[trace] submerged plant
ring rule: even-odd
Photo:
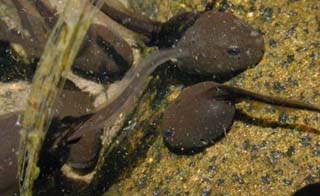
[[[95,14],[101,5],[102,1],[95,2],[98,7],[94,7],[86,0],[69,0],[66,4],[64,10],[52,31],[40,60],[39,65],[34,77],[32,89],[23,118],[23,127],[21,134],[19,152],[19,169],[18,173],[21,183],[20,194],[25,196],[32,195],[32,189],[34,180],[39,176],[39,170],[37,163],[41,147],[45,138],[48,127],[53,114],[52,107],[55,99],[65,81],[64,75],[69,71],[71,66]]]

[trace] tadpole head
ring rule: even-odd
[[[188,50],[190,54],[189,56],[180,60],[179,67],[183,70],[194,73],[210,75],[230,75],[237,73],[257,64],[263,56],[264,52],[264,40],[262,34],[235,16],[230,13],[219,12],[215,11],[210,11],[203,13],[187,31],[177,44],[178,47]]]
[[[228,131],[233,122],[235,112],[235,108],[231,101],[225,100],[217,100],[212,97],[212,91],[208,91],[212,86],[212,82],[203,82],[187,88],[182,91],[182,92],[175,102],[170,105],[165,112],[161,126],[161,130],[164,142],[171,151],[181,154],[187,154],[199,152],[219,139]]]

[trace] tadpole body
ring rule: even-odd
[[[69,141],[69,135],[71,135],[73,130],[72,128],[73,124],[79,124],[87,118],[89,117],[88,115],[93,108],[91,100],[89,96],[77,91],[62,90],[60,95],[56,102],[53,110],[55,114],[50,126],[46,140],[42,149],[42,155],[46,157],[40,160],[40,166],[51,167],[55,167],[62,158],[60,155],[65,154],[64,148]],[[17,152],[19,145],[20,131],[22,127],[22,116],[23,112],[12,112],[4,115],[0,115],[0,190],[0,195],[6,196],[13,195],[18,192],[18,188],[17,169],[18,165],[17,160]],[[41,164],[42,163],[48,163],[46,164]]]
[[[320,106],[315,106],[297,101],[263,95],[259,94],[243,89],[213,82],[202,82],[186,88],[185,88],[177,99],[171,104],[168,107],[164,114],[163,120],[160,127],[165,144],[173,151],[179,153],[194,153],[204,149],[206,147],[211,145],[216,141],[225,135],[232,125],[234,120],[235,108],[234,104],[244,99],[253,99],[259,101],[276,105],[320,112]]]
[[[208,10],[201,12],[185,12],[177,15],[171,18],[166,22],[162,23],[148,19],[136,13],[124,12],[116,9],[106,3],[102,6],[102,11],[107,14],[115,20],[129,28],[150,37],[150,44],[157,44],[160,48],[179,47],[183,49],[189,48],[190,53],[189,57],[184,59],[179,62],[179,67],[192,73],[196,73],[208,75],[213,74],[220,75],[228,75],[231,73],[238,73],[257,63],[262,57],[264,53],[264,41],[260,32],[246,24],[241,20],[230,13],[219,12],[212,10]]]
[[[22,128],[17,124],[18,116],[16,115],[1,115],[0,118],[0,139],[1,137],[0,145],[1,149],[0,154],[0,194],[10,196],[8,195],[13,195],[18,192],[19,186],[17,176],[18,167],[17,158],[17,152],[19,145],[19,136],[20,138],[19,130]]]
[[[109,102],[106,106],[95,112],[81,122],[73,127],[75,131],[70,137],[71,140],[80,139],[70,146],[70,151],[68,159],[68,164],[72,167],[81,171],[86,170],[94,165],[100,146],[100,130],[104,127],[111,127],[120,115],[127,116],[135,107],[140,93],[145,89],[147,77],[160,65],[173,58],[177,58],[179,67],[182,71],[195,72],[202,74],[210,74],[233,73],[258,63],[263,53],[263,37],[252,28],[242,22],[231,14],[212,11],[208,11],[203,13],[185,13],[174,17],[169,21],[159,30],[161,39],[168,39],[173,48],[169,49],[163,49],[148,56],[140,62],[139,66],[133,67],[128,71],[120,82],[121,90],[118,94],[111,98]],[[96,47],[95,42],[100,36],[104,40],[111,40],[110,46],[116,46],[123,47],[125,52],[125,57],[130,57],[130,50],[126,50],[126,46],[122,46],[117,38],[114,34],[102,34],[106,30],[98,25],[93,25],[88,36],[88,41],[83,42],[83,47],[79,55],[78,61],[82,61],[91,64],[96,60],[112,65],[105,56],[100,47]],[[167,36],[165,32],[178,33],[179,41]],[[228,57],[230,48],[236,50],[236,57],[232,59]],[[232,107],[226,102],[225,106],[217,109],[232,111]],[[117,133],[110,133],[112,138]],[[88,55],[93,58],[89,61]],[[259,51],[256,55],[253,51]],[[192,66],[187,62],[193,62]],[[82,66],[86,63],[78,63]],[[49,10],[44,14],[48,15]],[[179,32],[174,30],[179,28]],[[116,65],[113,70],[117,70]],[[94,57],[95,53],[99,56]],[[234,48],[240,48],[239,51]],[[221,63],[217,63],[220,59]]]
[[[161,129],[165,144],[173,151],[183,151],[188,152],[192,150],[196,151],[210,144],[215,140],[223,136],[224,133],[228,131],[232,124],[235,112],[235,107],[230,99],[223,99],[224,93],[217,92],[216,96],[221,96],[221,100],[213,98],[215,96],[208,93],[208,90],[213,87],[210,82],[203,82],[183,90],[180,95],[173,104],[169,105],[165,112],[160,129]]]
[[[201,74],[207,73],[214,74],[218,74],[225,73],[232,74],[245,68],[258,63],[263,53],[263,39],[260,34],[248,35],[245,33],[256,32],[252,28],[244,24],[231,14],[212,11],[208,11],[207,15],[202,15],[197,20],[200,20],[199,24],[195,21],[194,25],[187,30],[184,36],[177,43],[175,48],[166,49],[162,49],[151,54],[141,61],[137,67],[132,67],[125,75],[121,81],[119,87],[121,91],[111,99],[109,103],[98,111],[89,119],[78,127],[74,135],[99,135],[98,130],[104,127],[111,127],[120,115],[127,116],[135,107],[139,95],[146,87],[146,79],[158,66],[171,59],[177,58],[180,69],[184,71],[191,71],[187,62],[191,61],[194,63],[193,67],[197,70],[207,70],[198,72]],[[83,137],[80,141],[71,146],[71,150],[75,156],[70,156],[69,165],[79,170],[84,170],[86,166],[91,167],[93,158],[97,156],[97,146],[95,142],[92,146],[92,137]],[[208,17],[211,21],[214,15],[219,15],[219,22],[224,24],[219,26],[222,32],[229,32],[232,26],[237,25],[233,33],[225,33],[224,39],[230,41],[214,43],[219,38],[208,30],[202,30],[202,28],[214,28],[215,25],[210,26],[202,21]],[[228,60],[225,53],[235,44],[244,51],[237,54],[237,58]],[[251,57],[249,53],[255,51],[260,51],[257,56]],[[85,150],[92,153],[85,156],[78,156]],[[222,67],[220,69],[214,64],[217,59],[224,60],[217,65]],[[197,34],[196,38],[204,40],[195,40],[188,34]],[[216,58],[212,58],[212,55],[216,55]],[[213,30],[218,32],[218,29]],[[246,50],[251,52],[244,52]],[[236,32],[239,31],[244,33]]]
[[[112,31],[113,25],[107,28],[103,26],[103,22],[97,23],[98,22],[92,24],[86,37],[82,44],[79,54],[75,60],[73,68],[81,72],[97,75],[117,76],[121,76],[126,72],[133,61],[133,55],[131,46],[118,34]],[[11,2],[16,8],[20,18],[23,29],[23,32],[28,32],[28,35],[24,35],[17,30],[11,28],[4,22],[0,20],[0,41],[9,42],[22,45],[25,51],[30,58],[40,58],[43,51],[50,32],[58,18],[57,10],[40,0],[38,1],[15,0]]]
[[[189,55],[178,60],[178,65],[181,70],[202,75],[208,75],[227,76],[234,75],[257,64],[261,59],[264,53],[264,42],[262,34],[235,16],[230,13],[220,12],[212,10],[201,12],[186,12],[173,17],[164,23],[155,22],[136,14],[124,13],[115,9],[105,4],[102,8],[103,11],[117,21],[130,28],[150,37],[152,44],[157,44],[161,48],[165,47],[169,48],[171,47],[189,51]]]
[[[162,48],[178,48],[189,51],[189,55],[179,61],[178,66],[184,71],[206,75],[233,75],[250,67],[256,65],[262,57],[264,52],[263,36],[257,31],[236,17],[229,13],[225,13],[212,10],[201,12],[186,12],[173,17],[168,21],[164,23],[157,22],[132,13],[119,10],[106,1],[102,9],[105,14],[130,29],[145,36],[149,37],[149,44],[153,45],[155,44]],[[129,44],[115,33],[112,26],[106,27],[95,22],[90,29],[78,56],[75,61],[74,67],[85,72],[112,75],[120,75],[124,73],[133,62],[133,58],[132,49]],[[31,56],[40,57],[45,44],[46,34],[53,25],[57,18],[53,9],[48,7],[41,1],[36,1],[31,3],[26,1],[13,1],[17,8],[24,28],[28,30],[30,34],[29,38],[23,39],[19,36],[9,37],[7,33],[2,30],[0,34],[0,40],[16,42],[23,45],[30,52]],[[32,16],[22,9],[31,5],[37,12],[36,17]],[[40,16],[44,18],[45,23],[41,22]]]
[[[232,14],[214,11],[209,11],[202,14],[186,32],[178,42],[176,47],[184,49],[188,49],[190,55],[178,61],[179,68],[192,73],[198,73],[202,75],[228,75],[238,73],[255,65],[260,61],[264,53],[264,43],[263,36],[257,31]]]
[[[241,72],[257,64],[263,56],[264,52],[264,43],[263,36],[257,31],[233,15],[228,13],[213,11],[207,11],[198,16],[193,25],[188,28],[174,46],[175,49],[183,51],[188,54],[179,58],[177,62],[179,68],[183,71],[191,73],[196,73],[202,75],[231,76]]]
[[[129,68],[133,62],[133,58],[132,49],[130,45],[124,40],[120,37],[109,30],[100,25],[96,24],[92,24],[85,39],[79,52],[78,56],[75,60],[74,64],[74,68],[78,70],[87,72],[92,73],[99,74],[103,73],[109,76],[120,76],[124,74]]]
[[[118,85],[119,91],[101,108],[92,114],[92,116],[74,128],[77,131],[70,137],[81,138],[77,143],[70,145],[70,155],[68,159],[68,165],[81,172],[85,172],[92,167],[99,151],[99,147],[100,142],[99,138],[101,133],[100,130],[105,127],[111,128],[118,119],[124,120],[133,110],[135,108],[140,95],[147,85],[147,78],[158,66],[173,58],[188,55],[181,51],[173,49],[169,50],[165,50],[154,52],[140,62],[138,66],[130,68]],[[114,138],[117,134],[115,131],[108,133],[108,138]]]
[[[295,191],[292,195],[293,196],[316,196],[320,195],[320,183],[319,181],[311,184],[308,184],[301,188]]]
[[[162,44],[166,42],[169,49],[163,49],[148,56],[140,62],[139,66],[133,67],[128,71],[120,82],[122,90],[112,98],[106,106],[91,114],[80,123],[72,128],[76,131],[69,137],[73,140],[80,138],[79,140],[70,146],[70,153],[68,159],[69,165],[78,170],[84,170],[91,168],[98,153],[100,146],[100,139],[99,141],[100,130],[104,127],[111,127],[120,115],[126,116],[133,111],[140,93],[145,89],[147,77],[160,65],[173,58],[178,59],[178,65],[181,70],[193,73],[197,73],[207,75],[234,74],[258,63],[264,53],[263,36],[251,27],[245,24],[239,19],[229,13],[218,12],[210,10],[202,13],[184,13],[173,18],[159,28],[159,23],[153,23],[150,27],[153,33],[149,34],[156,43]],[[126,58],[130,57],[130,50],[126,50],[126,45],[121,46],[117,36],[112,33],[108,34],[103,34],[106,30],[98,25],[94,25],[90,30],[87,41],[84,42],[78,59],[83,66],[87,60],[87,64],[93,64],[95,60],[112,65],[103,54],[102,47],[98,47],[96,41],[100,38],[104,41],[109,40],[112,47],[117,46],[124,49],[124,55]],[[223,112],[227,116],[224,122],[218,115],[216,118],[221,120],[221,124],[213,124],[209,126],[214,126],[219,130],[221,129],[226,130],[231,126],[235,109],[229,100],[228,100],[218,107],[208,111],[208,115],[218,111]],[[206,104],[214,105],[216,101],[200,98],[196,100],[202,108],[206,108]],[[200,142],[207,144],[210,142],[200,138]],[[110,138],[114,137],[117,133],[110,133]],[[216,138],[221,132],[215,132]],[[196,128],[196,123],[189,125]],[[89,57],[93,57],[93,61],[89,61]],[[38,4],[38,9],[43,10]],[[112,49],[117,51],[117,47]],[[111,68],[115,70],[118,67]],[[48,15],[48,11],[44,13]]]

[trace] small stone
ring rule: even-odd
[[[306,147],[309,146],[310,146],[311,142],[311,137],[307,136],[303,136],[305,137],[302,137],[300,142],[302,146]]]
[[[211,189],[204,189],[201,194],[201,196],[210,196],[211,194]]]
[[[286,124],[288,120],[288,115],[286,113],[282,112],[279,116],[279,120],[278,118],[279,123]]]
[[[237,174],[233,174],[232,177],[233,184],[234,183],[244,184],[243,178]]]
[[[291,37],[295,31],[297,26],[299,25],[296,24],[292,26],[286,33],[284,37],[284,39],[286,39],[291,38]]]
[[[272,165],[273,163],[273,165],[278,163],[278,162],[281,157],[281,152],[277,151],[273,151],[272,150],[271,155],[269,158],[269,162],[270,161]]]
[[[282,83],[281,85],[281,83],[277,81],[273,83],[273,89],[277,92],[282,92],[286,89],[283,85]]]
[[[208,171],[214,173],[215,173],[217,169],[215,165],[211,165],[208,167]]]
[[[162,192],[161,187],[156,187],[152,193],[153,196],[160,196]]]
[[[250,141],[249,140],[245,140],[243,143],[243,149],[247,151],[249,151],[251,148]]]
[[[294,55],[288,55],[287,58],[287,64],[291,64],[294,60]]]
[[[261,179],[263,184],[268,185],[266,184],[270,184],[270,179],[268,175],[264,176],[262,176]]]
[[[279,45],[278,44],[275,40],[271,39],[270,38],[269,45],[271,48],[275,48]]]
[[[283,183],[287,186],[291,186],[292,184],[292,180],[287,179],[283,179]]]
[[[273,11],[272,8],[268,7],[262,10],[262,15],[264,18],[265,19],[268,21],[272,20]]]
[[[219,186],[224,184],[224,179],[220,178],[216,181],[217,186],[218,184]]]
[[[314,155],[316,156],[320,156],[320,146],[318,145],[316,145],[313,150],[314,150]]]
[[[295,153],[295,147],[291,145],[288,149],[286,153],[287,156],[290,157]]]
[[[225,11],[231,7],[231,4],[227,2],[229,1],[224,0],[220,3],[220,5],[218,9],[220,11]]]

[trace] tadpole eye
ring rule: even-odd
[[[232,46],[228,48],[227,53],[230,55],[235,56],[239,56],[241,51],[239,50],[241,49],[236,46]]]

